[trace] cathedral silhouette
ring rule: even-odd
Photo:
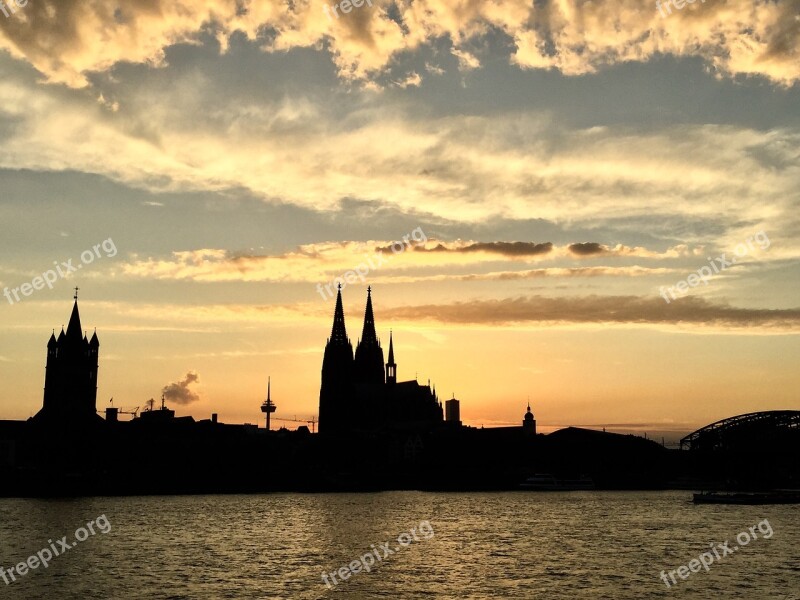
[[[460,400],[447,399],[444,410],[434,388],[415,380],[399,381],[392,332],[386,359],[376,330],[371,287],[367,291],[363,328],[355,349],[347,335],[341,289],[337,293],[331,332],[324,349],[319,404],[319,431],[316,435],[304,425],[293,430],[223,423],[213,413],[210,419],[195,420],[193,416],[178,416],[166,406],[124,413],[114,406],[106,406],[104,420],[96,412],[99,342],[96,332],[89,338],[82,328],[76,291],[68,326],[57,337],[54,330],[48,340],[43,407],[28,421],[0,421],[0,495],[40,496],[61,495],[107,495],[290,491],[373,491],[390,489],[479,490],[552,489],[553,481],[587,483],[608,489],[663,488],[671,477],[689,475],[700,477],[722,470],[719,455],[689,470],[681,454],[675,454],[649,439],[571,427],[546,435],[537,434],[537,424],[529,403],[521,424],[504,427],[474,427],[461,423]],[[790,464],[789,437],[775,436],[778,449],[770,454],[769,480],[793,486],[796,469]],[[746,476],[756,483],[764,479],[764,461],[755,453]],[[131,420],[119,420],[118,414],[133,414]]]
[[[392,334],[390,338],[388,361],[384,364],[384,354],[376,331],[370,286],[367,290],[367,298],[362,333],[354,354],[352,344],[347,335],[341,290],[339,285],[330,337],[327,341],[323,357],[319,410],[319,432],[325,434],[333,434],[386,429],[425,429],[443,422],[443,409],[434,389],[427,385],[420,385],[415,379],[398,383]]]

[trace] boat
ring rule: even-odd
[[[567,491],[590,490],[594,489],[594,483],[591,478],[584,476],[572,479],[558,479],[550,474],[537,474],[527,478],[524,482],[520,484],[520,489],[535,491]]]
[[[800,491],[796,490],[777,490],[765,492],[752,492],[748,493],[740,492],[702,492],[693,494],[693,502],[696,504],[726,504],[749,505],[788,504],[800,504]]]

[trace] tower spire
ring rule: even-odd
[[[371,296],[371,285],[368,288],[368,296],[365,311],[364,323],[360,343],[367,344],[377,344],[377,337],[375,327],[373,310]]]
[[[66,334],[68,339],[73,339],[81,340],[82,338],[81,334],[83,330],[81,325],[79,311],[77,301],[77,287],[74,299],[74,303],[71,315],[67,327]]]
[[[323,432],[341,430],[345,427],[353,394],[353,374],[354,366],[353,349],[346,332],[341,291],[342,287],[339,283],[331,336],[328,340],[325,348],[322,366],[319,411],[319,431]]]
[[[393,335],[390,329],[390,343],[388,356],[388,360],[386,364],[386,384],[396,384],[396,364],[394,359],[393,344]]]
[[[354,366],[355,370],[355,381],[359,383],[382,384],[386,383],[386,375],[383,351],[377,337],[371,297],[371,287],[368,287],[368,295],[361,338],[356,349]]]
[[[345,324],[342,300],[341,291],[341,282],[338,287],[337,297],[331,336],[330,343],[334,345],[347,345],[348,341]]]

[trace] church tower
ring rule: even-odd
[[[77,297],[78,288],[76,288],[73,307],[66,332],[62,329],[57,339],[53,332],[47,345],[47,355],[43,407],[36,416],[36,420],[45,419],[93,420],[99,418],[96,414],[97,378],[99,360],[99,341],[95,331],[90,341],[82,332]]]
[[[351,407],[354,395],[353,378],[353,349],[346,332],[340,284],[338,291],[331,335],[326,344],[322,368],[321,385],[319,409],[319,433],[341,431],[346,425],[349,419],[353,418]]]
[[[384,384],[385,380],[383,352],[376,334],[371,295],[371,287],[368,287],[368,296],[366,306],[362,336],[355,353],[355,383]]]
[[[536,435],[536,421],[530,407],[530,402],[528,402],[527,411],[524,416],[523,423],[523,431],[527,434]]]
[[[390,333],[390,344],[388,356],[388,361],[386,364],[386,382],[388,385],[392,385],[396,384],[397,372],[397,366],[394,359],[393,344],[393,340],[391,330]]]

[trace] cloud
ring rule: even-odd
[[[800,23],[796,18],[797,5],[795,1],[771,2],[766,0],[736,1],[721,0],[690,5],[663,18],[653,4],[636,0],[586,2],[568,0],[561,2],[547,2],[531,10],[529,26],[509,29],[517,47],[513,60],[522,67],[556,69],[567,75],[594,73],[606,65],[634,61],[646,61],[657,54],[700,57],[721,76],[760,75],[781,85],[790,85],[800,77]]]
[[[499,327],[528,328],[564,327],[577,328],[649,326],[668,331],[715,333],[739,333],[775,335],[800,333],[800,308],[770,309],[740,307],[695,296],[683,297],[667,304],[655,291],[652,296],[612,295],[561,296],[557,297],[536,295],[490,299],[398,306],[380,303],[380,321],[386,325],[415,324],[420,331],[434,331],[437,326],[492,328]],[[144,304],[139,302],[97,302],[97,309],[110,316],[102,330],[135,334],[141,331],[159,331],[161,323],[168,323],[175,331],[210,332],[252,331],[254,326],[284,328],[294,331],[304,327],[312,331],[329,327],[333,307],[331,303],[320,302],[318,296],[308,301],[279,304],[219,304],[189,305],[177,303]],[[187,378],[164,388],[181,385]],[[363,310],[360,296],[356,304]],[[309,288],[309,297],[316,293]]]
[[[173,252],[170,258],[148,257],[121,264],[122,273],[135,278],[203,281],[207,282],[240,281],[303,282],[315,283],[333,278],[365,264],[371,281],[404,282],[430,280],[506,280],[545,277],[590,277],[606,275],[635,277],[671,273],[676,270],[637,266],[566,268],[556,267],[528,270],[482,272],[488,264],[503,261],[515,264],[548,259],[572,258],[576,244],[556,247],[550,242],[484,242],[468,241],[446,242],[431,240],[410,247],[413,251],[393,253],[389,242],[329,242],[301,245],[293,251],[270,255],[241,254],[221,249],[203,249]],[[645,258],[655,260],[690,256],[687,246],[678,246],[660,252],[618,245],[612,248],[598,245],[603,252],[578,253],[579,257],[618,256]],[[444,269],[459,266],[462,272],[430,276],[431,269]],[[474,269],[472,273],[463,273],[463,269]],[[415,268],[416,272],[408,273],[409,268]]]
[[[691,256],[703,256],[704,246],[691,247],[685,244],[681,244],[671,247],[663,252],[655,252],[642,247],[632,247],[621,244],[610,246],[594,242],[585,242],[569,244],[566,251],[574,257],[583,258],[589,258],[609,256],[650,258],[659,259],[667,259]]]
[[[128,96],[117,114],[109,112],[95,102],[82,102],[78,91],[70,95],[17,78],[0,79],[0,131],[4,132],[0,169],[97,173],[125,185],[153,192],[249,193],[268,202],[293,204],[316,211],[337,211],[345,198],[374,202],[405,213],[470,223],[533,218],[571,225],[589,223],[595,228],[624,219],[638,235],[642,219],[648,219],[649,235],[675,239],[673,214],[682,220],[713,220],[715,229],[751,227],[774,231],[796,221],[796,191],[800,173],[797,157],[800,133],[793,130],[760,131],[720,125],[684,125],[638,131],[621,126],[566,130],[541,113],[435,116],[414,113],[410,108],[381,103],[363,93],[357,101],[337,103],[297,94],[274,100],[219,96],[219,106],[207,104],[208,96],[217,97],[216,83],[195,75],[176,73],[176,84]]]
[[[52,81],[78,87],[88,85],[87,72],[107,71],[118,62],[132,62],[160,66],[165,64],[165,48],[180,43],[197,43],[202,33],[212,32],[226,50],[231,35],[238,31],[259,42],[267,53],[301,48],[326,48],[344,79],[370,80],[385,71],[398,56],[449,39],[460,69],[477,69],[481,61],[466,48],[492,33],[506,37],[514,46],[509,60],[523,68],[556,69],[569,76],[595,72],[608,65],[633,61],[645,62],[657,54],[700,57],[721,76],[758,75],[785,86],[800,79],[799,28],[796,0],[718,0],[690,5],[663,18],[653,4],[639,0],[548,0],[532,3],[521,0],[498,2],[464,2],[460,0],[424,0],[392,2],[379,0],[333,19],[325,14],[322,1],[302,0],[290,3],[275,0],[92,0],[66,3],[59,0],[32,1],[13,19],[0,19],[0,47],[26,60]],[[265,30],[272,34],[264,41]]]
[[[554,245],[550,242],[545,243],[525,242],[518,242],[474,242],[463,245],[451,244],[447,245],[440,243],[430,248],[424,245],[415,246],[414,250],[420,252],[449,252],[462,253],[479,252],[494,253],[506,256],[531,256],[544,255],[550,253]],[[379,252],[388,252],[390,247],[375,249]]]
[[[464,50],[452,49],[451,52],[458,60],[460,70],[464,71],[476,69],[480,67],[480,61],[475,56]]]
[[[189,371],[181,381],[170,383],[162,389],[162,393],[166,401],[175,404],[184,405],[200,400],[199,394],[190,389],[190,385],[199,383],[199,377],[197,373]]]
[[[503,281],[540,278],[545,277],[601,277],[605,276],[632,277],[655,276],[683,272],[677,269],[659,268],[650,268],[638,266],[628,267],[595,267],[561,268],[557,267],[527,270],[498,272],[454,276],[450,278],[468,281],[473,280],[499,280]]]
[[[414,72],[409,74],[406,78],[398,82],[394,82],[397,86],[404,89],[410,87],[419,87],[422,82],[422,77],[418,73]]]
[[[439,66],[433,65],[429,63],[426,63],[425,66],[426,71],[434,75],[439,76],[443,75],[447,72]]]
[[[609,254],[608,248],[598,243],[576,243],[569,246],[569,251],[579,256],[588,256]]]
[[[616,296],[593,296],[556,298],[537,296],[413,306],[385,309],[383,319],[430,320],[450,324],[508,325],[521,323],[596,324],[614,323],[621,324],[655,324],[719,326],[725,328],[740,328],[761,327],[769,329],[793,331],[800,331],[800,308],[777,310],[733,307],[726,304],[713,303],[700,297],[686,297],[668,304],[660,297]]]

